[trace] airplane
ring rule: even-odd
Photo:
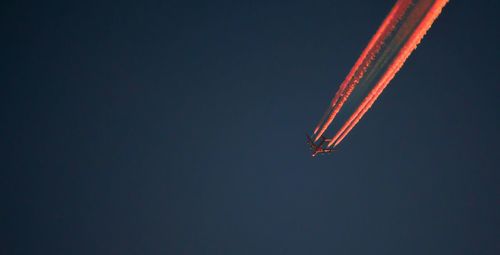
[[[321,136],[321,140],[320,140],[319,144],[315,144],[309,135],[306,134],[307,140],[307,142],[311,148],[312,152],[313,150],[312,156],[314,157],[319,154],[324,154],[333,152],[336,150],[331,149],[327,149],[322,147],[325,142],[328,142],[332,140],[330,139],[328,139],[323,136]]]

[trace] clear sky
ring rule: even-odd
[[[312,159],[305,143],[305,133],[311,133],[332,96],[395,1],[326,1],[114,1],[9,1],[0,7],[1,47],[0,91],[2,164],[0,168],[0,225],[2,254],[448,254],[500,254],[500,174],[499,61],[499,1],[451,1],[374,106],[338,148],[340,152]]]

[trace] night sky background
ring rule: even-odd
[[[413,54],[370,111],[339,147],[339,153],[312,158],[305,142],[305,132],[311,133],[338,87],[395,1],[325,1],[171,1],[114,1],[5,1],[0,7],[1,46],[0,93],[1,99],[0,254],[500,254],[500,96],[499,1],[451,1]]]

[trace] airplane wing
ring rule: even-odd
[[[309,135],[306,134],[307,139],[307,143],[312,147],[316,147],[316,143],[315,145],[314,143]]]
[[[326,142],[330,142],[332,139],[331,138],[327,138],[323,136],[322,135],[322,139]]]

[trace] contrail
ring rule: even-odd
[[[345,80],[341,85],[330,106],[315,130],[316,140],[326,131],[344,103],[355,88],[361,86],[370,86],[370,84],[375,84],[371,90],[354,112],[338,131],[326,147],[338,145],[359,121],[373,104],[401,67],[439,15],[442,9],[449,0],[398,0],[395,5],[365,49]]]
[[[394,28],[395,27],[390,25],[395,21],[400,19],[406,9],[411,0],[399,0],[394,6],[375,34],[371,39],[356,62],[337,92],[331,103],[329,108],[325,114],[329,113],[329,116],[325,123],[323,123],[325,116],[322,119],[316,128],[314,132],[316,136],[315,141],[317,141],[324,133],[340,110],[343,105],[361,79],[380,49],[384,40]],[[316,135],[316,132],[323,122],[322,127]]]
[[[382,77],[369,94],[363,101],[356,111],[350,117],[328,145],[328,147],[338,145],[359,121],[377,99],[389,83],[404,64],[407,59],[420,42],[425,34],[439,15],[442,9],[447,2],[447,0],[435,1],[426,14],[406,43],[401,49],[396,57]]]

